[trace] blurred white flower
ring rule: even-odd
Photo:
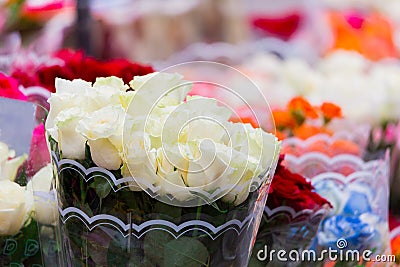
[[[9,235],[13,235],[17,234],[22,227],[29,216],[32,206],[32,192],[25,189],[27,188],[21,186],[16,183],[9,180],[0,180],[0,236]]]
[[[15,157],[15,151],[8,148],[7,144],[0,142],[0,181],[3,180],[7,180],[14,181],[16,177],[18,170],[27,158],[27,155],[25,154],[21,156],[17,157]]]
[[[37,172],[28,183],[27,186],[28,191],[30,190],[34,195],[34,209],[33,218],[40,223],[49,225],[55,223],[57,219],[58,213],[58,209],[57,202],[55,197],[56,191],[52,190],[53,172],[53,168],[52,164],[48,164]]]

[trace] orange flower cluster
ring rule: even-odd
[[[295,136],[302,139],[306,139],[314,135],[323,133],[331,135],[332,134],[326,127],[329,122],[333,119],[343,117],[341,108],[334,104],[326,102],[317,107],[312,106],[307,100],[302,97],[294,97],[287,105],[286,110],[273,110],[273,116],[275,121],[275,125],[277,129],[277,135],[280,140],[290,136]],[[317,122],[322,119],[322,125]],[[308,121],[312,120],[313,124]]]
[[[357,12],[346,13],[334,11],[327,14],[328,20],[329,21],[334,38],[332,46],[328,52],[338,49],[342,49],[356,51],[362,54],[366,57],[372,60],[378,60],[389,57],[396,57],[399,55],[394,42],[393,33],[393,27],[388,19],[378,13],[364,14]]]

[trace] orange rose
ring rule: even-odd
[[[342,118],[343,116],[342,111],[340,107],[332,103],[326,102],[324,102],[321,106],[320,108],[322,112],[324,119],[325,124],[327,123],[334,118]]]
[[[302,97],[299,96],[294,98],[288,103],[287,107],[289,111],[296,114],[300,112],[304,117],[309,118],[315,119],[318,118],[318,114],[316,110],[307,100]]]
[[[282,130],[286,128],[290,128],[294,127],[296,122],[289,112],[282,110],[276,110],[272,112],[272,113],[275,123],[276,128]]]

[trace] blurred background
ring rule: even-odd
[[[40,55],[53,53],[64,46],[83,50],[88,54],[100,59],[121,58],[162,65],[198,58],[232,62],[240,62],[250,55],[260,51],[269,51],[284,57],[297,56],[312,62],[335,48],[351,49],[366,54],[369,58],[398,57],[398,28],[400,4],[397,0],[374,1],[362,1],[326,0],[320,1],[298,0],[265,1],[261,0],[248,1],[242,0],[189,0],[117,0],[113,1],[99,0],[1,0],[0,5],[0,53],[10,55],[22,47]],[[372,38],[366,43],[362,41],[368,36]]]
[[[56,77],[71,79],[81,78],[93,82],[100,76],[119,76],[127,83],[136,75],[143,75],[179,63],[196,60],[216,61],[233,66],[251,78],[265,96],[274,111],[282,112],[293,97],[305,97],[314,107],[331,101],[340,107],[340,120],[323,119],[322,129],[332,134],[345,130],[362,148],[363,159],[370,160],[387,148],[391,149],[389,189],[390,193],[390,228],[396,228],[396,246],[400,263],[400,66],[399,62],[400,36],[400,0],[392,0],[201,0],[0,0],[0,96],[37,103],[47,109],[50,93],[55,91],[54,82]],[[302,140],[321,132],[313,130],[317,128],[313,119]],[[222,77],[248,94],[247,87],[231,77]],[[239,111],[242,120],[253,123],[246,108]],[[260,100],[257,96],[245,95],[256,108]],[[214,96],[215,92],[203,85],[202,95]],[[341,153],[347,154],[351,147],[345,144]],[[47,152],[42,126],[43,151]],[[46,112],[42,111],[36,117],[41,119]],[[381,211],[387,208],[373,204]],[[0,103],[0,111],[8,109]],[[287,122],[286,117],[282,117],[282,122]]]

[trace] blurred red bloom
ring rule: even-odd
[[[4,97],[9,98],[20,100],[27,100],[27,98],[19,89],[19,85],[17,80],[13,78],[0,73],[0,97]]]
[[[332,207],[328,200],[327,200],[314,191],[314,188],[311,183],[306,180],[303,176],[292,172],[283,165],[284,156],[281,154],[276,171],[269,190],[269,193],[266,205],[271,209],[281,206],[287,206],[293,208],[297,212],[306,209],[314,209],[327,204]]]

